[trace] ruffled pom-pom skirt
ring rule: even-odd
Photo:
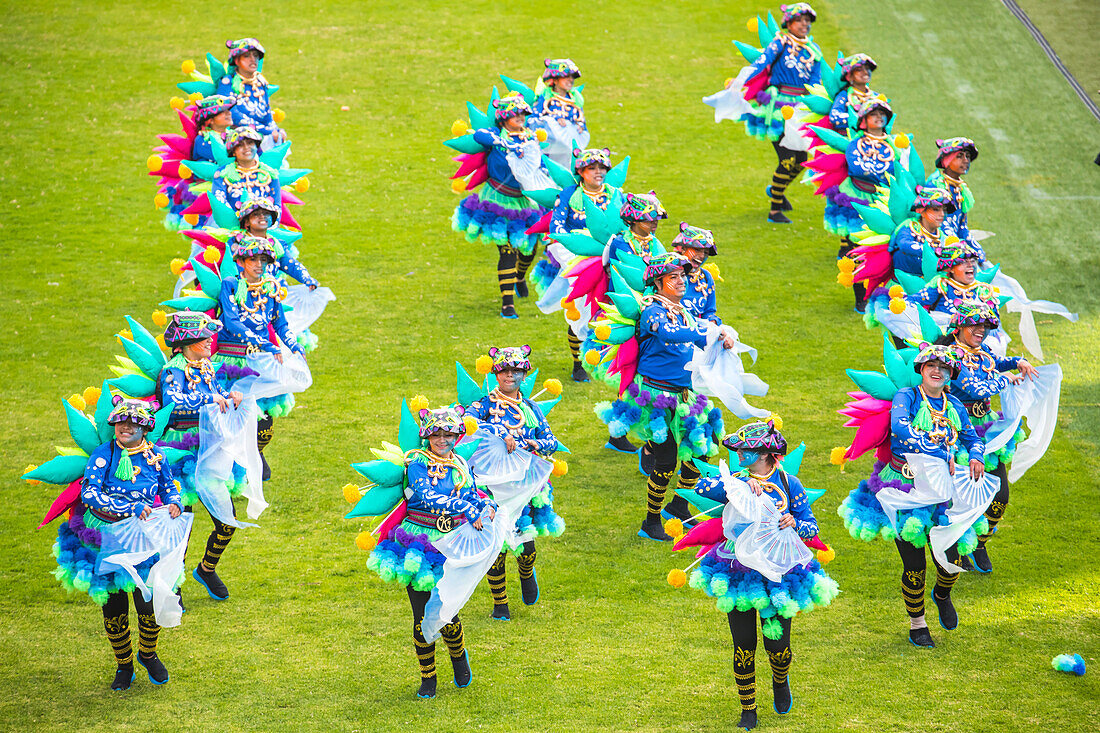
[[[536,223],[543,213],[539,206],[525,196],[508,196],[485,184],[480,190],[464,198],[456,208],[452,218],[452,229],[461,233],[471,242],[478,241],[499,247],[510,246],[521,254],[528,255],[534,253],[538,240],[538,235],[528,234],[527,230]]]
[[[415,590],[427,592],[431,591],[442,576],[445,557],[432,545],[432,541],[444,535],[437,530],[421,526],[406,520],[394,528],[372,551],[366,566],[385,581],[410,586]]]
[[[706,396],[687,389],[681,392],[671,393],[645,385],[641,375],[636,375],[632,384],[613,402],[604,401],[595,406],[594,411],[607,426],[612,437],[628,436],[643,442],[663,443],[671,437],[678,443],[678,461],[693,458],[707,458],[718,454],[718,444],[724,429],[721,410]]]
[[[53,574],[62,586],[71,592],[87,593],[99,606],[105,604],[110,594],[118,592],[133,592],[135,588],[132,578],[126,572],[112,572],[101,575],[96,573],[95,568],[101,546],[100,528],[107,524],[96,517],[81,504],[72,511],[70,518],[61,520],[53,552],[58,565]],[[136,566],[140,576],[146,580],[149,569],[159,560],[159,555],[155,555]]]

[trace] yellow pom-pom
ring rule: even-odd
[[[768,418],[772,423],[775,429],[782,432],[783,426],[783,420],[778,414],[772,413]]]
[[[275,123],[278,124],[282,123],[286,117],[286,113],[280,108],[273,108],[272,111],[272,118]]]
[[[830,463],[834,465],[843,465],[845,461],[845,455],[847,451],[847,448],[843,446],[839,446],[833,448],[830,452]]]
[[[132,332],[128,329],[123,329],[118,333],[118,337],[133,341],[133,337]]]
[[[467,436],[476,432],[478,428],[478,423],[476,419],[471,416],[465,416],[463,422]]]
[[[714,281],[725,282],[720,273],[720,269],[717,264],[709,262],[703,265],[702,269],[710,273]]]
[[[838,268],[840,272],[853,273],[856,265],[855,261],[847,257],[843,257],[837,261]]]
[[[73,394],[66,400],[70,405],[76,409],[83,412],[86,408],[86,404],[81,394]]]
[[[852,273],[846,272],[840,272],[837,276],[837,282],[843,286],[847,287],[853,285],[853,278]]]
[[[409,401],[409,410],[415,414],[422,409],[428,408],[429,404],[428,398],[421,394],[417,394]]]
[[[789,120],[793,117],[794,111],[793,107],[788,106],[784,106],[781,110],[781,115],[785,120]]]
[[[461,193],[466,190],[467,182],[464,178],[457,178],[452,180],[451,187],[453,192],[457,193]]]
[[[759,22],[757,17],[753,15],[747,22],[746,26],[750,32],[758,32]]]
[[[733,77],[728,77],[724,82],[723,87],[726,88],[732,83],[734,79]]]
[[[567,297],[565,297],[560,300],[560,305],[564,310],[568,310],[573,308],[573,302]]]
[[[568,463],[563,459],[554,459],[552,471],[552,475],[558,477],[565,476],[568,472]]]
[[[219,263],[221,259],[221,254],[215,246],[210,245],[205,248],[203,255],[203,259],[209,264],[214,265]]]
[[[192,177],[192,173],[191,169],[187,166],[181,162],[178,167],[178,177],[185,180]]]
[[[170,263],[170,269],[173,274],[178,277],[182,274],[183,269],[187,262],[186,260],[179,258],[174,258]]]
[[[960,240],[959,238],[953,235],[949,235],[944,241],[944,244],[948,246],[958,244]]]
[[[166,349],[168,348],[165,342],[163,334],[159,334],[156,336],[156,340],[161,349]]]
[[[203,100],[203,96],[200,92],[196,92],[189,95],[188,98],[191,102],[197,102]]]
[[[565,315],[569,320],[575,321],[580,319],[581,315],[579,311],[576,307],[571,306],[570,308],[566,310]]]
[[[343,487],[342,492],[345,499],[348,503],[354,504],[358,502],[362,496],[358,486],[352,483],[348,483]]]
[[[453,137],[460,137],[468,133],[470,128],[465,120],[457,119],[451,124],[451,133]]]
[[[895,136],[894,143],[896,148],[903,149],[908,148],[910,144],[910,141],[907,135],[903,134],[899,134]]]
[[[167,195],[163,193],[157,193],[154,197],[154,203],[155,207],[159,209],[166,208],[169,204],[169,199]]]
[[[536,137],[539,142],[545,142],[548,137],[546,130],[542,129],[536,129]]]
[[[190,75],[196,70],[196,66],[193,60],[188,59],[182,62],[181,67],[182,72],[186,75]]]
[[[308,177],[304,176],[295,182],[295,190],[301,193],[307,192],[310,187],[310,182]]]
[[[475,362],[475,368],[478,373],[483,374],[489,374],[492,370],[493,362],[492,357],[485,355],[480,355]]]
[[[150,172],[155,172],[159,170],[163,164],[163,159],[158,155],[154,154],[147,157],[147,167]]]
[[[685,571],[676,567],[675,569],[670,570],[667,576],[667,581],[673,588],[682,588],[687,582],[687,576]]]
[[[601,356],[598,350],[593,349],[586,352],[585,356],[585,360],[588,364],[592,366],[596,366],[600,362]]]
[[[179,480],[175,479],[174,478],[173,483],[177,491],[182,491],[182,486]]]
[[[894,315],[899,315],[906,310],[906,301],[902,298],[891,298],[889,305],[889,309]]]
[[[377,544],[377,539],[371,532],[360,532],[356,538],[356,545],[360,550],[369,551],[373,549]]]
[[[665,532],[673,538],[680,538],[684,533],[684,529],[682,521],[679,519],[674,517],[667,520],[664,524]]]
[[[892,298],[900,298],[904,296],[904,290],[900,284],[895,284],[889,288],[888,294]]]
[[[817,560],[822,565],[828,564],[830,562],[834,559],[836,554],[834,549],[830,547],[826,550],[818,550],[816,553]]]
[[[602,341],[608,341],[611,332],[609,324],[602,324],[595,327],[594,334],[596,339]]]
[[[153,323],[159,327],[165,327],[167,324],[167,315],[165,311],[157,309],[152,312],[151,316]]]
[[[196,214],[186,214],[182,217],[187,223],[193,226],[197,225],[200,217]]]
[[[98,401],[101,395],[102,390],[98,387],[88,387],[82,392],[82,397],[86,405],[95,405]]]
[[[543,388],[553,396],[557,396],[561,394],[563,390],[562,382],[556,378],[549,378],[543,382]]]
[[[22,474],[26,474],[36,469],[38,466],[34,464],[29,464],[23,468]],[[32,485],[40,485],[42,482],[38,480],[32,479],[27,479],[28,483]]]
[[[186,100],[180,97],[172,97],[170,100],[170,108],[177,110],[182,110],[186,106],[187,102]]]

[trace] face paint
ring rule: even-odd
[[[761,456],[760,452],[744,450],[738,452],[739,461],[739,466],[743,468],[749,468],[759,460]]]
[[[430,436],[429,442],[433,450],[437,455],[444,456],[450,453],[457,442],[455,436],[448,433],[437,433]]]

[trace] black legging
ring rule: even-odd
[[[214,526],[212,531],[208,537],[203,558],[200,562],[204,571],[208,573],[213,572],[216,566],[229,543],[235,531],[235,527],[222,523],[211,515],[211,520]],[[186,506],[183,511],[193,513],[193,506]],[[233,515],[236,517],[235,506],[233,506]],[[190,533],[187,540],[189,546]]]
[[[778,142],[772,141],[778,158],[778,163],[772,179],[770,194],[771,198],[770,207],[772,211],[779,211],[785,198],[785,190],[802,169],[808,158],[808,153],[804,151],[796,151],[783,147]]]
[[[756,610],[744,611],[735,610],[728,613],[728,621],[734,644],[734,664],[735,678],[742,710],[756,710],[755,654],[757,647],[757,614]],[[763,641],[772,669],[773,685],[781,685],[787,683],[792,657],[790,643],[791,619],[778,616],[776,618],[782,629],[781,638],[773,640],[764,635]]]
[[[486,575],[495,606],[504,606],[508,605],[506,570],[507,550],[501,551]],[[531,578],[537,554],[534,540],[532,540],[524,543],[522,553],[517,556],[517,563],[521,579]]]
[[[498,246],[499,255],[498,262],[498,282],[502,305],[502,309],[514,308],[514,293],[517,280],[517,264],[518,260],[516,250],[509,245]]]
[[[129,622],[129,595],[121,590],[110,594],[102,608],[105,630],[118,666],[123,667],[132,666],[134,657],[132,647]],[[147,657],[156,652],[160,627],[156,621],[152,602],[144,600],[140,591],[135,589],[132,596],[139,623],[139,651]]]
[[[678,446],[674,438],[670,435],[663,443],[647,442],[643,448],[654,456],[654,466],[647,480],[647,521],[659,521],[669,485],[677,471]],[[700,477],[700,473],[690,459],[679,462],[679,472],[678,489],[693,490]],[[670,510],[677,514],[689,513],[688,503],[677,494],[669,503]]]
[[[925,595],[926,554],[924,547],[917,547],[905,540],[898,538],[895,542],[903,563],[902,584],[903,597],[908,615],[912,618],[919,618],[924,615]],[[949,596],[958,574],[950,574],[941,568],[933,555],[932,559],[937,571],[937,577],[933,591],[941,600]],[[952,548],[946,552],[948,561],[955,563],[959,560],[956,548]]]
[[[990,472],[1000,478],[1000,488],[984,514],[989,524],[989,530],[978,538],[978,546],[984,548],[985,544],[992,536],[998,524],[1003,517],[1009,500],[1009,483],[1007,475],[1007,468],[1004,463],[999,463],[996,469]]]
[[[413,620],[413,639],[422,679],[436,677],[435,650],[435,642],[428,643],[422,632],[422,623],[426,604],[431,596],[431,591],[418,591],[411,586],[406,586],[412,610]],[[461,622],[457,616],[441,628],[441,636],[446,644],[452,660],[464,658],[465,652],[463,631]]]

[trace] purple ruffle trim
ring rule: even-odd
[[[163,445],[174,448],[184,450],[189,450],[197,447],[199,443],[199,437],[197,433],[187,432],[182,435],[180,440],[172,440],[164,441]]]
[[[771,100],[771,96],[766,90],[762,90],[756,94],[755,98],[758,104],[763,105],[767,105]]]
[[[536,208],[527,207],[520,209],[504,208],[491,201],[483,201],[476,194],[468,197],[461,202],[461,207],[472,213],[483,212],[514,221],[525,221],[534,216],[539,216],[541,212]]]
[[[226,362],[222,362],[221,371],[227,380],[231,381],[235,381],[248,376],[258,375],[258,372],[248,367],[242,367]]]
[[[101,534],[98,529],[86,527],[83,518],[83,513],[74,511],[69,521],[69,528],[83,544],[97,547],[101,545]]]
[[[887,486],[896,488],[906,493],[910,492],[911,486],[899,480],[894,480],[884,481],[879,475],[880,472],[887,464],[881,461],[876,461],[873,467],[871,476],[867,479],[867,487],[873,493],[877,494],[879,490]]]
[[[852,208],[854,204],[859,204],[865,206],[869,205],[869,201],[863,199],[850,196],[837,190],[837,192],[833,195],[831,200],[838,206]]]

